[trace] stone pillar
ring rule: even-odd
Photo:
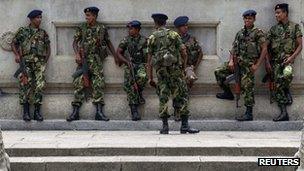
[[[0,170],[3,171],[8,171],[12,170],[10,168],[10,164],[9,157],[7,153],[5,153],[3,140],[2,133],[0,130]]]
[[[304,171],[304,122],[303,123],[303,127],[302,131],[301,140],[300,146],[298,151],[295,155],[295,157],[300,158],[300,165],[297,170],[298,171]],[[304,117],[303,120],[304,121]]]

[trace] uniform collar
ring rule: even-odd
[[[246,28],[245,25],[243,29],[249,31],[251,31],[255,29],[255,25],[254,25],[250,28]]]

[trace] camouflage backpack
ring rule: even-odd
[[[159,30],[153,33],[154,37],[155,35],[155,40],[156,50],[155,54],[153,58],[153,65],[156,66],[162,67],[171,66],[174,64],[178,63],[178,56],[174,53],[176,52],[176,48],[174,42],[174,41],[170,35],[170,30],[168,29],[162,29],[164,30]]]

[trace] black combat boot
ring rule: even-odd
[[[223,93],[217,93],[216,96],[217,98],[221,99],[234,100],[234,96],[230,89],[230,88],[226,90],[225,89]]]
[[[162,120],[162,129],[160,130],[160,134],[169,134],[169,128],[168,121],[168,117],[163,117]]]
[[[281,111],[280,115],[273,119],[273,121],[277,122],[278,121],[288,121],[289,119],[288,113],[287,112],[286,105],[281,105],[279,106]]]
[[[191,134],[197,133],[201,132],[197,129],[191,128],[190,127],[188,124],[188,116],[183,116],[185,115],[181,116],[181,123],[182,121],[181,126],[180,133],[183,134],[189,133]]]
[[[73,107],[73,111],[72,112],[66,119],[69,123],[70,122],[74,120],[79,120],[80,118],[79,119],[79,114],[80,106],[75,105],[71,106]]]
[[[103,106],[103,104],[97,103],[98,104],[94,104],[96,105],[96,109],[95,120],[108,121],[109,121],[109,118],[104,114],[102,110]]]
[[[174,121],[178,122],[181,121],[179,110],[178,108],[174,108]]]
[[[253,115],[252,114],[253,108],[251,106],[247,106],[246,109],[246,113],[245,111],[244,115],[237,117],[236,116],[236,120],[241,121],[252,121],[253,119]]]
[[[285,90],[284,88],[284,92],[286,96],[288,101],[287,100],[287,105],[291,105],[293,103],[293,99],[291,93],[290,94],[290,89],[286,88]]]
[[[43,121],[43,117],[40,111],[41,107],[41,105],[39,104],[35,104],[34,107],[35,107],[34,112],[34,120],[41,121]]]
[[[30,113],[29,103],[27,102],[23,104],[23,120],[26,121],[30,121],[31,120]]]
[[[132,121],[136,121],[141,120],[141,118],[138,112],[137,105],[130,105],[131,113],[132,117]]]
[[[145,99],[143,98],[142,91],[140,91],[139,94],[139,103],[141,104],[145,104]]]

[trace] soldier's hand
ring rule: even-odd
[[[234,65],[233,60],[230,60],[228,64],[228,66],[229,70],[233,72],[234,70]]]
[[[81,64],[81,58],[79,54],[77,52],[76,56],[75,61],[76,59],[76,63]]]
[[[294,58],[291,56],[287,57],[284,61],[284,64],[287,65],[294,62]]]
[[[154,87],[155,89],[156,85],[156,84],[154,80],[153,79],[149,79],[149,81],[148,81],[150,86]]]
[[[258,68],[259,67],[255,64],[254,63],[251,67],[251,69],[252,73],[256,73],[255,72]]]
[[[18,63],[20,63],[21,59],[21,57],[20,56],[16,56],[15,58],[15,62]]]

